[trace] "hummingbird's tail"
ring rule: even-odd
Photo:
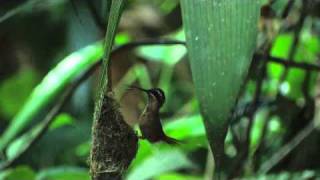
[[[175,139],[168,136],[165,136],[163,139],[163,141],[171,145],[175,145],[182,144],[182,141],[180,140]]]

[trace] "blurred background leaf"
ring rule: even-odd
[[[32,91],[33,87],[39,82],[39,75],[34,71],[36,70],[29,69],[31,70],[26,69],[19,72],[19,73],[12,77],[2,82],[0,89],[0,97],[6,97],[0,99],[1,112],[6,118],[10,119],[22,108],[23,104],[23,102],[25,102],[29,95]]]
[[[88,171],[88,169],[79,168],[73,167],[53,167],[55,168],[46,169],[39,172],[36,177],[36,180],[67,180],[65,179],[72,180],[89,180],[90,178]]]
[[[102,57],[102,48],[100,43],[97,43],[86,47],[68,56],[63,60],[53,69],[48,74],[42,81],[33,91],[30,96],[25,103],[22,109],[17,114],[12,121],[11,124],[2,135],[0,143],[0,150],[2,150],[6,147],[7,143],[13,139],[17,134],[21,132],[30,121],[32,121],[32,118],[36,116],[42,108],[46,107],[65,86],[82,72],[90,67]]]
[[[7,171],[2,171],[0,174],[0,179],[7,180],[15,180],[19,179],[24,180],[34,180],[36,176],[36,174],[30,167],[24,166],[20,166],[13,169],[5,170]]]

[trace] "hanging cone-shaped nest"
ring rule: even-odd
[[[103,176],[106,177],[115,176],[119,176],[125,170],[126,170],[135,156],[138,148],[138,138],[133,129],[125,122],[123,117],[119,109],[119,104],[113,97],[112,93],[107,93],[109,94],[104,96],[100,118],[94,122],[93,129],[93,141],[90,158],[90,164],[92,176],[95,177]],[[96,179],[102,179],[100,178],[93,178]],[[115,177],[112,179],[116,179]]]

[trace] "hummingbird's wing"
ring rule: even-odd
[[[157,142],[163,140],[163,139],[165,136],[160,119],[158,114],[157,114],[146,113],[142,114],[140,118],[139,127],[144,138],[151,142]]]

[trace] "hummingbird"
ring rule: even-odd
[[[162,141],[167,143],[170,144],[177,144],[180,142],[179,141],[166,135],[163,129],[160,119],[159,113],[160,109],[165,102],[165,95],[163,91],[159,88],[145,89],[136,86],[132,86],[128,89],[130,90],[134,90],[133,89],[139,90],[147,94],[148,96],[148,100],[144,110],[143,111],[139,118],[139,127],[141,131],[142,136],[139,138],[143,139],[147,139],[149,142],[154,143]]]

